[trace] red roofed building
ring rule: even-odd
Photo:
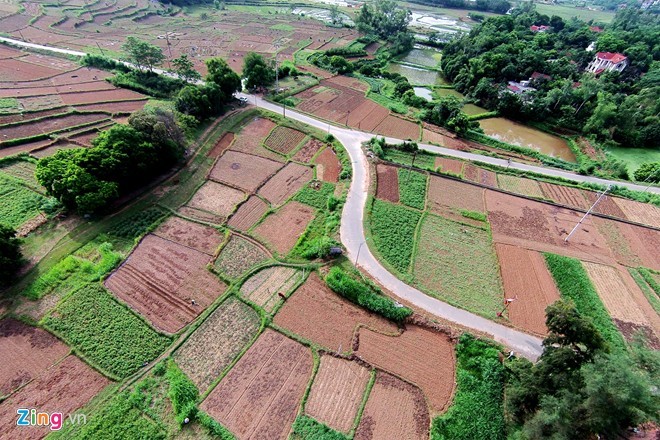
[[[603,52],[598,52],[592,62],[587,66],[586,71],[596,74],[596,75],[605,71],[616,71],[621,72],[627,67],[628,63],[627,57],[619,53]]]
[[[551,29],[551,27],[549,26],[544,25],[536,26],[538,25],[533,25],[529,27],[532,32],[545,32]]]
[[[590,26],[589,28],[592,32],[599,33],[603,32],[603,29],[598,26]]]
[[[551,76],[546,74],[535,71],[536,72],[533,72],[530,78],[530,81],[535,80],[550,80],[552,79]]]

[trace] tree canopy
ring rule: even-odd
[[[161,49],[157,46],[156,46],[132,36],[128,36],[126,41],[122,46],[122,50],[126,52],[129,61],[141,70],[145,69],[149,71],[153,71],[153,68],[159,65],[164,61],[165,57]]]
[[[510,15],[490,17],[474,28],[470,33],[450,41],[445,47],[441,64],[445,76],[453,82],[457,90],[477,100],[486,107],[498,110],[506,116],[524,120],[536,120],[565,127],[594,137],[602,142],[627,147],[653,147],[660,144],[660,35],[660,16],[643,12],[632,6],[617,13],[613,22],[601,33],[594,32],[588,23],[576,18],[565,21],[555,16],[550,17],[535,12],[532,5],[524,9],[517,9]],[[584,70],[596,53],[585,50],[591,42],[596,42],[596,50],[622,52],[631,64],[621,72],[604,72],[596,76]],[[536,89],[523,97],[506,92],[507,81],[528,80],[535,71],[549,76],[533,79],[531,85]],[[533,25],[546,25],[551,27],[547,32],[534,32],[529,27]]]
[[[266,61],[262,55],[250,51],[244,58],[243,69],[243,77],[246,81],[244,86],[248,89],[253,89],[261,87],[266,87],[272,84],[275,80],[275,71]]]
[[[20,249],[20,242],[15,236],[15,231],[11,228],[3,224],[0,224],[0,290],[8,287],[15,277],[16,273],[23,263],[23,260]]]

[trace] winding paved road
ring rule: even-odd
[[[491,321],[433,298],[399,280],[379,263],[368,247],[363,245],[366,241],[363,228],[364,210],[367,198],[370,178],[367,160],[360,145],[371,138],[373,134],[335,126],[289,109],[286,109],[286,116],[332,134],[344,145],[352,161],[353,177],[342,217],[340,234],[350,259],[355,261],[359,254],[359,265],[395,295],[436,316],[472,329],[492,335],[493,339],[509,347],[521,355],[534,360],[542,353],[541,339]],[[603,185],[614,184],[636,190],[645,190],[646,187],[626,182],[618,182],[587,176],[583,176],[560,170],[535,166],[514,162],[509,163],[505,160],[420,143],[420,148],[432,152],[467,160],[479,161],[495,165],[501,166],[584,182],[598,183]],[[64,49],[56,48],[0,37],[0,40],[24,47],[83,57],[85,53]],[[281,106],[268,102],[257,96],[245,94],[238,94],[257,106],[280,114],[284,113]],[[660,187],[649,187],[648,191],[660,194]],[[398,143],[402,140],[387,138],[387,142]]]

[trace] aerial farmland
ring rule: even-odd
[[[655,438],[659,432],[660,306],[660,167],[653,125],[658,55],[647,35],[657,35],[660,23],[646,2],[613,13],[605,3],[561,7],[562,17],[542,15],[555,6],[517,5],[504,0],[477,2],[277,2],[116,0],[43,2],[8,0],[0,4],[0,439],[498,440]],[[591,9],[597,21],[567,20],[565,8],[583,18]],[[588,53],[581,45],[592,41],[599,52]],[[501,45],[516,56],[495,53]],[[635,107],[638,120],[623,112]]]

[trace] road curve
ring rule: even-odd
[[[363,227],[364,213],[370,180],[369,169],[361,144],[374,135],[356,130],[334,126],[287,108],[285,116],[332,134],[344,145],[352,162],[353,177],[342,216],[340,233],[342,242],[346,247],[349,259],[355,261],[359,254],[358,264],[386,288],[399,297],[436,316],[472,329],[491,335],[493,339],[509,347],[524,357],[534,360],[542,353],[541,339],[516,330],[455,307],[431,297],[401,281],[381,265],[367,246],[362,246],[366,241]],[[637,191],[645,188],[631,183],[612,181],[514,162],[509,163],[505,160],[423,144],[419,147],[429,151],[468,160],[475,160],[488,163],[551,176],[562,177],[577,181],[621,185]],[[31,48],[84,57],[84,53],[51,47],[0,37],[0,41]],[[257,106],[279,114],[285,112],[281,106],[268,102],[257,96],[245,94],[238,94]],[[649,191],[660,193],[660,188],[650,187]],[[400,140],[387,138],[388,142],[400,142]]]

